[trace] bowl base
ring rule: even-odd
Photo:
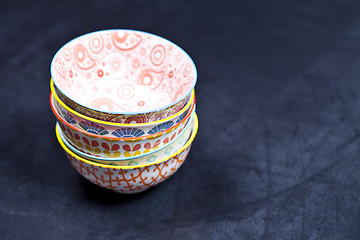
[[[141,189],[135,189],[130,191],[116,190],[112,189],[114,190],[111,190],[117,193],[124,194],[134,194],[143,192],[149,189],[150,188],[143,188]]]

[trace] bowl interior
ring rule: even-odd
[[[84,35],[73,40],[62,47],[54,56],[51,66],[51,74],[57,88],[68,98],[80,105],[98,111],[113,113],[123,113],[127,114],[142,113],[161,110],[175,104],[185,98],[192,90],[196,81],[196,68],[190,57],[178,46],[163,38],[144,32],[129,30],[105,30]]]

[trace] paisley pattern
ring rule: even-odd
[[[88,42],[91,51],[95,54],[99,53],[103,50],[104,46],[104,40],[101,34],[94,34],[89,37],[89,44]]]
[[[65,47],[62,52],[63,56],[65,60],[70,61],[71,57],[72,57],[72,53],[70,48],[69,47]]]
[[[142,40],[142,35],[137,33],[134,31],[111,31],[111,38],[113,42],[115,47],[116,47],[120,50],[126,50],[124,51],[130,50],[135,48],[139,45]]]
[[[131,112],[137,112],[145,114],[152,113],[169,108],[174,113],[171,109],[179,104],[178,110],[185,106],[187,102],[183,101],[190,93],[196,83],[196,69],[190,57],[179,47],[167,40],[157,36],[139,31],[123,30],[107,30],[92,33],[79,37],[63,46],[54,57],[51,67],[51,74],[55,84],[58,88],[58,95],[67,105],[85,115],[91,113],[91,117],[99,119],[110,118],[115,122],[122,120],[121,116]],[[143,120],[152,120],[152,117],[140,118],[134,117],[134,121],[138,123]],[[156,116],[160,119],[166,118],[169,114],[165,112]]]
[[[80,44],[77,44],[74,48],[74,58],[77,65],[80,69],[84,69],[84,70],[92,68],[95,64],[95,60],[93,60],[90,56],[90,55],[84,45]]]
[[[153,65],[157,66],[161,65],[164,61],[165,59],[166,53],[165,49],[163,45],[156,45],[151,51],[150,58]]]
[[[138,86],[149,86],[151,91],[151,89],[153,89],[157,88],[162,82],[164,78],[164,73],[163,71],[159,71],[159,72],[147,69],[145,70],[143,70],[139,75],[137,82]]]

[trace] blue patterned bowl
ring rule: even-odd
[[[135,156],[143,155],[158,149],[166,145],[178,136],[187,125],[195,111],[195,102],[193,102],[190,111],[178,122],[173,122],[169,121],[159,125],[157,125],[146,131],[136,127],[130,128],[124,128],[120,127],[114,128],[111,132],[95,124],[86,124],[83,122],[78,123],[81,127],[77,128],[67,122],[73,119],[63,119],[58,113],[53,104],[54,99],[51,95],[50,101],[53,111],[58,120],[59,125],[63,133],[65,139],[76,149],[91,156],[108,159],[124,159]],[[113,137],[107,137],[110,133]]]
[[[187,125],[180,134],[168,143],[150,152],[136,156],[129,157],[125,158],[121,157],[118,159],[114,158],[110,159],[106,158],[96,157],[78,150],[70,143],[66,140],[62,131],[58,123],[57,125],[57,131],[60,137],[60,141],[62,141],[71,151],[80,156],[94,162],[116,166],[133,166],[155,162],[156,161],[165,158],[179,150],[186,142],[189,138],[194,128],[198,121],[197,117],[195,112]]]

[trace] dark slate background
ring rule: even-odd
[[[259,239],[360,239],[360,48],[360,1],[148,1],[144,0],[22,1],[1,0],[0,5],[0,150],[0,239]],[[51,59],[57,50],[68,41],[85,33],[110,28],[138,29],[162,36],[178,44],[190,54],[198,67],[197,98],[197,111],[200,122],[200,129],[187,160],[179,171],[167,181],[148,191],[135,195],[120,195],[96,186],[82,178],[70,165],[55,138],[54,130],[55,122],[48,103]]]

